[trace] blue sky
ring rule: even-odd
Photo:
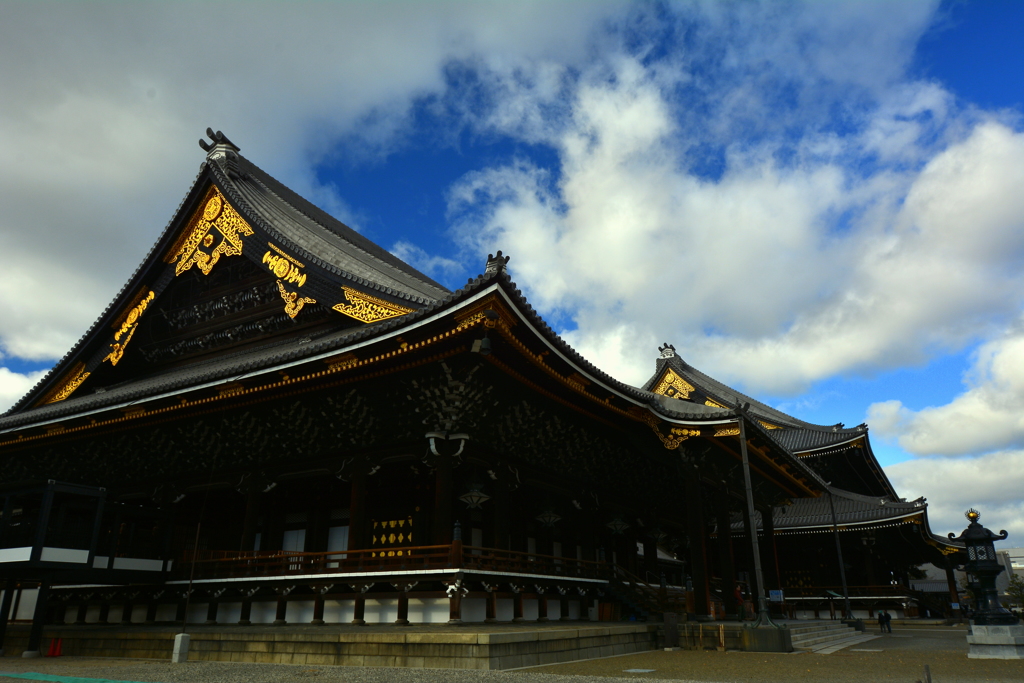
[[[1024,201],[1019,190],[1024,166],[1024,59],[1022,2],[564,2],[359,2],[240,5],[187,3],[82,5],[0,2],[0,183],[0,242],[10,266],[0,280],[0,404],[10,405],[77,339],[116,293],[176,209],[202,157],[194,141],[208,125],[226,132],[250,159],[346,222],[453,289],[481,270],[486,254],[500,248],[512,256],[510,270],[535,306],[583,354],[623,381],[641,384],[652,370],[658,343],[669,341],[698,368],[809,422],[870,424],[874,448],[903,496],[928,495],[936,530],[956,530],[967,505],[981,506],[1015,533],[1024,533]]]

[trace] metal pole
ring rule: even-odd
[[[853,618],[849,597],[844,563],[835,512],[833,499],[831,490],[829,488],[828,493],[833,528],[839,565],[843,593],[845,614],[846,618]]]
[[[745,416],[741,413],[739,422],[740,438],[740,445],[744,477],[746,500],[751,527],[750,532],[754,563],[755,579],[758,592],[758,616],[752,626],[756,627],[769,624],[778,626],[771,620],[767,605],[767,599],[764,593],[764,585],[755,520],[755,509],[754,505],[745,426]]]

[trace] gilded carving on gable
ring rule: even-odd
[[[284,309],[286,314],[291,318],[295,318],[306,304],[315,304],[316,300],[308,297],[304,297],[296,293],[288,291],[281,280],[276,280],[280,295],[285,303]]]
[[[301,269],[305,267],[304,264],[295,259],[273,244],[267,244],[274,251],[267,251],[262,258],[262,262],[279,280],[302,287],[305,283],[307,278],[306,274],[302,273]]]
[[[112,365],[116,365],[122,357],[127,346],[137,329],[141,317],[155,297],[155,293],[151,290],[143,290],[147,292],[139,301],[125,311],[119,319],[121,323],[114,335],[114,343],[110,344],[111,351],[102,361],[110,361]]]
[[[85,363],[78,363],[63,377],[61,381],[41,402],[43,404],[48,404],[64,400],[70,396],[90,375],[91,373],[85,371]]]
[[[349,287],[341,287],[347,301],[333,305],[334,310],[365,323],[371,323],[405,315],[413,310],[358,291]]]
[[[663,395],[674,398],[688,399],[690,394],[696,389],[669,368],[655,387],[652,393]]]
[[[253,236],[253,230],[225,199],[214,185],[207,193],[202,206],[193,216],[184,232],[187,236],[166,260],[170,263],[176,263],[175,271],[176,277],[191,269],[193,265],[197,266],[204,275],[208,275],[222,256],[241,255],[243,247],[242,236]]]

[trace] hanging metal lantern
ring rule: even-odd
[[[490,496],[482,492],[482,485],[478,483],[469,484],[469,490],[458,497],[462,501],[471,509],[475,508],[479,509],[483,503],[490,499]]]
[[[545,526],[552,527],[562,518],[549,508],[537,516],[535,519],[540,522]]]
[[[606,526],[612,531],[612,533],[617,535],[621,534],[631,526],[623,520],[621,516],[616,516],[612,521],[608,522]]]

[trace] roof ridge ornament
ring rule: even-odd
[[[199,144],[202,149],[207,152],[207,160],[216,160],[230,158],[236,158],[240,148],[229,140],[220,130],[215,132],[210,128],[206,128],[206,135],[212,140],[213,144],[208,143],[202,139],[199,140]]]
[[[503,256],[502,251],[498,250],[496,254],[488,254],[485,269],[485,275],[489,275],[504,272],[507,270],[507,264],[510,259],[510,256]]]
[[[674,346],[666,342],[663,346],[659,346],[660,358],[664,359],[668,358],[677,357],[676,351]]]

